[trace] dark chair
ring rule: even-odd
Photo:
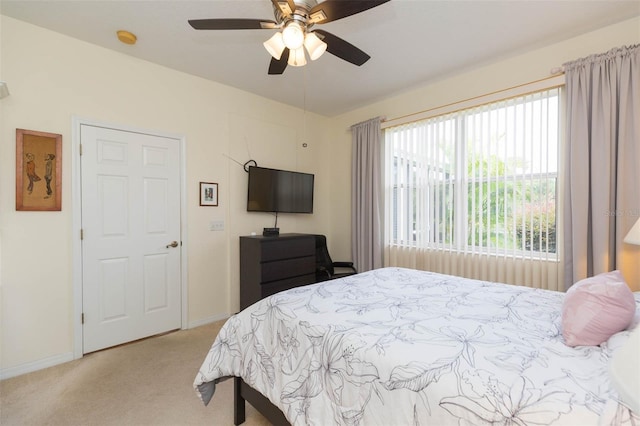
[[[357,271],[352,262],[333,262],[328,251],[326,239],[325,235],[314,235],[315,239],[316,267],[316,282],[324,281],[356,274]],[[341,268],[348,269],[348,271],[340,272],[336,272],[335,268]]]

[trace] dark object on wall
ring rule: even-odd
[[[247,211],[258,212],[293,213],[313,213],[314,178],[313,174],[251,166],[249,167]]]
[[[327,246],[326,237],[323,235],[314,235],[315,239],[316,265],[316,282],[324,281],[356,274],[357,271],[352,262],[345,262],[343,261],[333,262],[330,256]],[[349,271],[343,272],[336,272],[334,268],[342,268],[349,269]]]

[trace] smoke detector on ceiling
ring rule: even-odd
[[[121,30],[117,31],[117,36],[119,40],[123,43],[130,45],[132,45],[136,43],[137,39],[136,35],[128,31],[124,30]]]

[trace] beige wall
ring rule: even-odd
[[[188,236],[188,323],[194,325],[217,319],[238,310],[238,236],[273,226],[274,218],[269,214],[246,212],[246,174],[240,165],[228,159],[225,155],[243,163],[251,158],[264,166],[316,173],[316,207],[314,215],[281,215],[278,222],[282,232],[328,232],[329,185],[327,149],[322,147],[328,119],[307,112],[306,138],[303,134],[303,111],[219,84],[162,67],[68,37],[1,15],[1,77],[9,83],[11,96],[0,101],[0,240],[2,251],[0,262],[1,303],[0,308],[0,372],[7,374],[66,359],[73,354],[75,321],[73,301],[72,212],[72,124],[73,116],[114,124],[184,136],[186,140],[186,172]],[[15,128],[21,128],[63,134],[63,191],[61,212],[15,212]],[[219,182],[219,207],[198,207],[198,181]],[[224,220],[225,232],[208,231],[211,220]],[[303,138],[309,147],[302,148]]]
[[[560,66],[566,62],[593,54],[605,52],[615,47],[640,43],[640,16],[593,32],[472,70],[467,70],[440,81],[431,82],[420,88],[367,106],[332,119],[333,134],[331,150],[334,161],[330,174],[331,178],[332,202],[336,205],[350,205],[350,189],[344,190],[344,182],[350,181],[351,136],[349,129],[350,125],[378,116],[392,119],[406,115],[549,77],[551,69]],[[342,210],[333,210],[330,219],[332,240],[331,244],[332,256],[346,258],[350,257],[350,223],[344,220],[346,213]],[[640,290],[640,249],[628,246],[625,255],[629,258],[634,258],[635,262],[627,261],[623,273],[633,288]]]

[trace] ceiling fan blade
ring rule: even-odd
[[[326,0],[323,2],[318,4],[311,9],[309,13],[309,22],[321,24],[326,23],[350,16],[378,6],[391,0]]]
[[[272,57],[271,60],[268,71],[268,75],[276,75],[283,74],[286,68],[288,63],[289,53],[289,49],[285,48],[282,54],[280,59],[278,60]]]
[[[280,10],[285,17],[289,16],[295,11],[296,7],[296,6],[293,0],[272,0],[272,4]]]
[[[316,30],[312,32],[319,34],[321,39],[327,44],[327,52],[328,52],[350,63],[360,66],[369,60],[370,56],[358,48],[346,41],[334,35],[323,30]]]
[[[187,21],[193,28],[199,30],[231,30],[254,29],[272,29],[277,27],[277,23],[271,20],[253,19],[196,19]]]

